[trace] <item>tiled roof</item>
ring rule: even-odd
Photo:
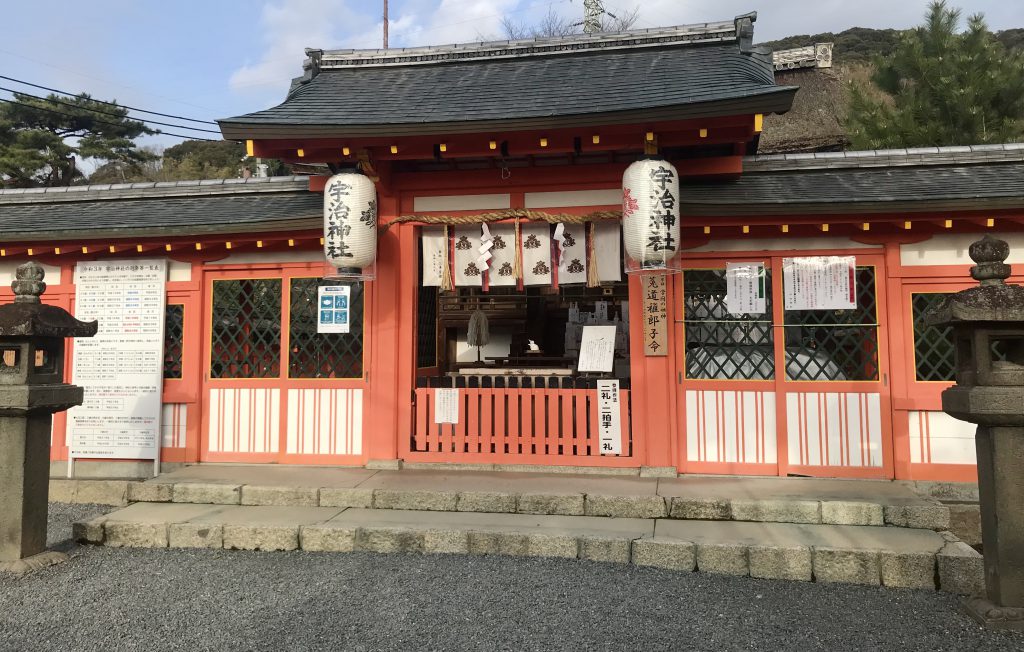
[[[131,184],[0,191],[0,241],[113,237],[124,235],[136,236],[242,232],[273,229],[318,228],[322,219],[322,196],[308,191],[308,179],[304,177],[282,177],[265,179],[192,181],[184,182]]]
[[[735,22],[561,38],[383,51],[310,52],[306,77],[297,81],[285,102],[273,108],[219,121],[227,139],[291,137],[298,135],[312,137],[452,133],[498,128],[510,130],[650,120],[668,120],[736,114],[786,112],[797,88],[775,86],[770,58],[749,48],[752,17],[746,15]]]

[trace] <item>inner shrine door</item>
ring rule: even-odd
[[[878,254],[854,253],[853,309],[825,310],[791,310],[784,303],[784,257],[745,254],[686,260],[684,272],[678,275],[675,310],[678,392],[681,437],[678,465],[684,472],[877,478],[893,478],[893,451],[884,257]],[[763,313],[730,314],[727,298],[727,262],[762,263]]]

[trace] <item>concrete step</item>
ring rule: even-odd
[[[766,578],[943,590],[967,594],[980,594],[984,589],[982,556],[950,534],[921,529],[862,526],[580,516],[304,506],[256,506],[170,503],[138,503],[104,516],[74,525],[74,536],[79,542],[121,547],[174,547],[339,552],[491,554],[569,558]]]
[[[904,484],[883,481],[692,476],[663,478],[500,472],[469,472],[406,470],[397,471],[327,468],[276,468],[241,466],[194,466],[142,482],[127,483],[123,490],[127,502],[165,502],[236,505],[345,507],[431,511],[504,513],[631,518],[658,518],[843,525],[895,526],[943,531],[950,528],[950,508],[933,498],[920,495]]]

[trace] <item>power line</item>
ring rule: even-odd
[[[208,107],[189,103],[170,97],[135,87],[112,81],[108,79],[87,74],[73,69],[55,65],[42,60],[30,58],[16,52],[0,49],[0,53],[6,54],[27,61],[55,69],[71,73],[80,77],[91,79],[123,88],[133,90],[179,104],[205,110],[213,110]]]
[[[114,112],[97,109],[86,108],[72,103],[52,98],[43,97],[0,86],[1,90],[42,101],[62,105],[95,113],[128,119],[143,123],[159,125],[209,133],[219,134],[219,131],[162,122],[153,120],[149,120],[126,115],[122,115]],[[91,98],[88,101],[96,101]]]
[[[183,120],[193,122],[216,125],[217,123],[212,121],[196,119],[175,115],[151,111],[105,101],[92,99],[96,102],[116,106],[138,112],[170,118]],[[36,84],[5,76],[0,75],[0,79],[11,81],[28,86],[68,96],[75,97],[81,95]]]
[[[81,118],[79,116],[22,102],[0,98],[0,102],[24,106],[36,110],[61,115],[66,117]],[[156,133],[185,139],[198,140],[213,142],[218,142],[213,139],[199,137],[195,136],[178,134],[160,130],[156,130]],[[93,121],[102,124],[119,127],[123,127],[123,124],[93,118]]]

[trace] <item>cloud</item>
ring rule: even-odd
[[[392,21],[390,31],[395,42],[405,46],[458,43],[476,41],[479,34],[502,34],[501,23],[503,17],[517,8],[518,0],[442,0],[435,6],[435,2],[418,2],[410,3],[396,21]]]
[[[245,64],[232,73],[229,80],[230,90],[237,92],[262,94],[273,90],[280,98],[289,80],[301,74],[301,65],[306,47],[327,48],[334,47],[343,40],[346,32],[352,33],[369,21],[367,16],[350,9],[346,0],[282,0],[266,4],[263,8],[260,22],[263,30],[262,51],[257,62]]]

